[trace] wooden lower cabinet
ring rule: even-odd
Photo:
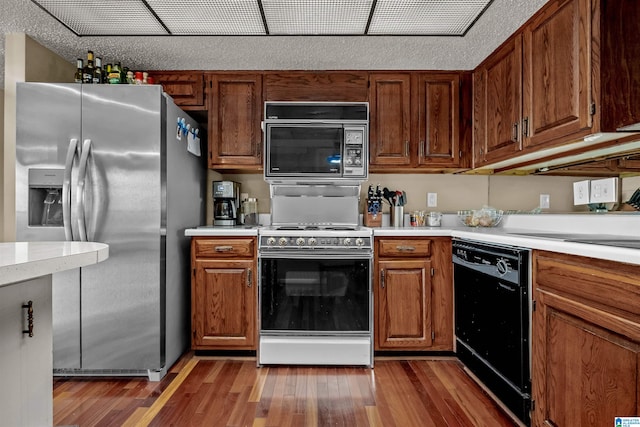
[[[451,351],[453,347],[453,302],[451,248],[451,238],[439,238],[383,237],[375,240],[374,314],[375,350],[423,351]]]
[[[535,405],[532,416],[533,426],[594,426],[613,425],[614,418],[620,416],[637,416],[640,411],[640,266],[540,251],[534,251],[533,264],[533,285],[536,308],[533,314],[533,351],[532,382]]]
[[[257,328],[256,324],[257,308],[257,264],[255,254],[255,238],[199,238],[192,238],[192,349],[199,350],[225,349],[230,350],[255,350],[257,341]]]

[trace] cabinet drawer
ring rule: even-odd
[[[246,238],[242,239],[193,239],[193,250],[196,258],[216,258],[239,257],[254,257],[255,238]]]
[[[377,241],[378,249],[377,253],[379,257],[407,256],[426,257],[431,256],[431,240],[421,239],[417,240],[407,239],[382,239]]]

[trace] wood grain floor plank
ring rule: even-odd
[[[475,382],[464,370],[462,364],[455,359],[443,360],[377,360],[374,369],[354,367],[316,366],[278,366],[256,367],[254,359],[209,358],[187,353],[160,383],[152,383],[143,378],[115,379],[55,379],[54,384],[54,426],[75,425],[82,427],[122,426],[131,427],[155,426],[304,427],[346,426],[359,427],[381,426],[386,427],[424,426],[463,427],[478,426],[503,427],[515,425],[510,419]]]

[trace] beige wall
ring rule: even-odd
[[[550,208],[542,211],[551,213],[566,212],[585,212],[586,207],[573,207],[573,182],[588,179],[583,177],[514,176],[463,175],[429,174],[371,174],[369,181],[362,185],[361,205],[363,209],[368,185],[386,187],[390,190],[404,190],[407,194],[406,211],[421,210],[431,210],[445,212],[454,212],[465,209],[475,209],[488,205],[505,210],[516,210],[529,211],[539,206],[540,194],[548,194],[550,198]],[[212,216],[210,212],[212,204],[211,189],[211,181],[215,179],[233,180],[240,183],[243,191],[258,199],[258,208],[260,213],[270,213],[269,186],[263,179],[262,174],[216,174],[214,178],[210,171],[207,203],[208,207],[207,224],[212,225]],[[437,208],[427,208],[427,192],[437,193]]]
[[[5,34],[5,77],[4,100],[4,141],[2,141],[3,161],[3,173],[1,178],[3,190],[1,195],[3,200],[0,218],[2,225],[0,229],[0,241],[15,241],[15,165],[16,83],[25,81],[42,82],[72,82],[75,70],[75,66],[39,44],[29,37],[21,33]]]

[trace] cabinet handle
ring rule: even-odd
[[[423,158],[424,157],[425,149],[425,141],[420,141],[419,150],[419,158]]]
[[[27,317],[27,324],[28,329],[22,331],[24,335],[25,334],[28,334],[29,337],[33,337],[33,332],[34,326],[33,319],[34,321],[33,310],[33,303],[30,299],[27,304],[23,304],[21,308],[26,309]]]
[[[384,270],[383,268],[380,272],[380,276],[381,288],[384,288],[385,286],[384,279],[385,277]]]
[[[407,157],[409,156],[409,141],[407,141],[409,140],[405,141],[405,151],[404,156]]]
[[[228,252],[233,250],[233,246],[216,246],[215,249],[216,252]]]
[[[252,286],[252,269],[248,269],[247,274],[247,285],[250,289]]]
[[[513,124],[512,135],[512,140],[513,142],[517,142],[518,140],[518,122],[514,122]]]
[[[527,137],[529,136],[529,118],[527,117],[526,116],[523,120],[523,129],[522,131],[524,136]]]
[[[396,246],[396,249],[399,251],[415,251],[415,247],[413,246]]]

